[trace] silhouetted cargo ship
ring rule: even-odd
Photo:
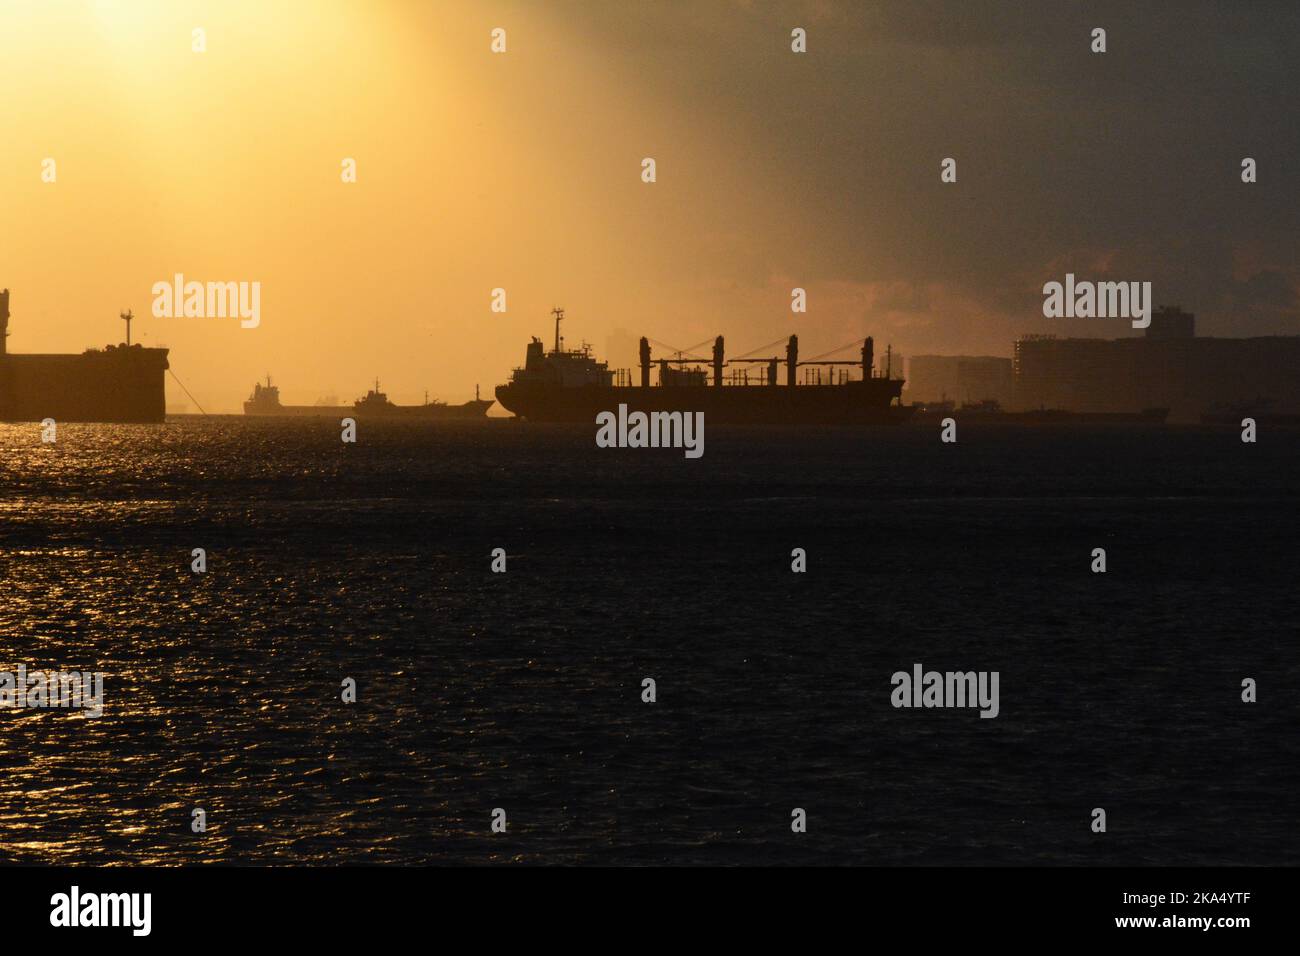
[[[882,375],[873,370],[873,340],[869,337],[861,344],[861,361],[799,361],[797,335],[789,336],[784,362],[777,357],[725,359],[722,335],[714,341],[712,361],[681,356],[659,360],[659,385],[650,384],[651,352],[648,338],[640,339],[640,384],[633,386],[629,370],[613,370],[593,357],[588,346],[566,351],[559,330],[564,310],[555,309],[555,346],[549,353],[535,336],[528,346],[525,365],[514,370],[509,383],[496,387],[497,402],[513,413],[530,421],[594,423],[599,411],[616,411],[621,403],[630,411],[703,412],[707,423],[730,424],[869,424],[904,420],[912,411],[897,404],[904,382],[891,376],[888,365]],[[785,365],[785,383],[779,381],[779,366]],[[798,383],[800,367],[804,369],[804,383]],[[712,381],[703,366],[712,365]],[[751,381],[749,371],[758,371]]]
[[[164,372],[168,369],[168,349],[130,345],[130,311],[121,316],[127,323],[127,343],[75,354],[9,354],[7,350],[10,292],[0,289],[0,421],[41,421],[49,417],[57,422],[162,423],[165,416]]]
[[[996,400],[985,400],[973,403],[965,403],[958,408],[953,402],[915,403],[912,421],[916,423],[936,423],[950,417],[959,423],[1038,425],[1075,424],[1164,424],[1169,414],[1168,408],[1151,408],[1133,412],[1078,412],[1061,409],[1036,409],[1017,411],[1006,411]]]
[[[380,389],[378,379],[374,388],[354,403],[354,411],[358,417],[381,417],[402,420],[422,420],[483,418],[492,404],[491,400],[480,400],[476,386],[476,399],[457,405],[452,405],[436,400],[431,402],[426,398],[425,404],[414,406],[402,406],[392,403]]]
[[[256,384],[252,395],[244,404],[245,415],[292,417],[377,417],[401,420],[430,420],[483,418],[493,402],[477,398],[476,388],[476,399],[459,405],[451,405],[436,400],[416,406],[401,406],[393,404],[379,388],[379,383],[363,397],[349,406],[332,405],[288,406],[280,404],[278,387],[271,384],[269,376],[266,385]]]
[[[256,383],[252,394],[243,404],[244,414],[253,416],[296,417],[326,417],[333,418],[345,416],[352,411],[351,406],[326,404],[306,405],[284,405],[280,403],[279,388],[272,384],[269,375],[266,384]]]

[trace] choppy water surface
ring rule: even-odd
[[[963,429],[957,446],[940,445],[936,429],[708,429],[705,457],[688,462],[678,450],[596,450],[592,429],[499,421],[440,426],[362,424],[359,444],[345,447],[331,423],[185,418],[160,426],[61,426],[57,445],[41,445],[38,425],[0,425],[0,666],[105,671],[106,714],[0,709],[0,859],[23,862],[439,863],[489,861],[735,863],[1294,863],[1300,860],[1294,795],[1300,783],[1297,628],[1298,432],[1265,433],[1249,446],[1232,429]],[[890,675],[917,662],[938,670],[1000,670],[1000,712],[892,709]],[[489,835],[491,808],[507,809],[509,833]],[[1107,548],[1109,573],[1089,573],[1092,548]],[[1241,678],[1258,680],[1259,703],[1240,703]],[[808,574],[790,573],[791,548],[808,550]],[[791,808],[807,809],[809,833],[790,833]],[[208,574],[189,571],[192,548],[208,549]],[[190,809],[206,808],[209,832],[190,833]],[[508,573],[489,573],[490,551],[508,550]],[[339,702],[342,678],[358,681],[359,703]],[[1090,811],[1107,809],[1106,835],[1089,832]],[[639,700],[645,676],[658,681],[658,703]]]

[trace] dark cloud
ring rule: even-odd
[[[571,27],[616,52],[631,98],[651,97],[743,144],[751,158],[746,174],[756,190],[786,203],[780,238],[757,237],[753,258],[782,273],[853,283],[902,283],[916,304],[936,285],[986,310],[990,349],[1009,331],[1031,330],[1041,304],[1041,285],[1075,262],[1087,268],[1101,249],[1113,277],[1154,282],[1158,301],[1182,302],[1218,334],[1300,331],[1297,303],[1300,220],[1295,163],[1299,153],[1300,4],[1219,2],[984,2],[980,0],[903,0],[875,3],[676,3],[560,6]],[[1234,256],[1244,248],[1271,250],[1252,279],[1234,279]],[[797,24],[808,28],[808,55],[789,55],[789,29]],[[958,184],[939,184],[939,163],[947,155],[958,159]],[[1259,161],[1258,183],[1240,182],[1240,161],[1247,155]],[[1090,51],[1090,29],[1106,28],[1108,53]],[[932,335],[946,334],[937,318]]]

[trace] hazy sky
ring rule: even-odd
[[[0,284],[13,290],[11,351],[75,351],[122,338],[119,310],[133,308],[137,340],[170,346],[173,370],[209,411],[235,411],[255,380],[270,371],[288,402],[357,398],[377,374],[395,401],[464,400],[505,380],[533,333],[550,340],[550,307],[566,307],[568,341],[590,340],[601,355],[616,329],[686,346],[721,332],[736,355],[795,330],[808,356],[868,333],[906,354],[958,352],[1008,355],[1019,333],[1133,335],[1122,321],[1044,319],[1041,286],[1065,275],[1153,282],[1155,299],[1195,311],[1203,335],[1300,334],[1300,170],[1300,3],[843,2],[433,2],[429,0],[2,0],[0,17]],[[261,281],[261,326],[243,330],[236,319],[150,317],[151,285],[179,273],[198,281]],[[791,287],[808,289],[808,314],[789,312]],[[1108,53],[1090,53],[1090,30],[1106,28]],[[958,183],[940,183],[940,161],[957,159]],[[790,30],[807,29],[808,53],[790,52]],[[507,53],[490,52],[492,27],[507,29]],[[1245,156],[1258,161],[1258,183],[1240,182]],[[343,158],[357,159],[358,183],[340,181]],[[658,182],[641,182],[641,158],[656,159]],[[489,311],[494,287],[507,289],[506,314]],[[207,52],[192,52],[193,28],[205,30]],[[44,159],[56,160],[57,181],[41,182]],[[168,380],[169,403],[187,401]]]

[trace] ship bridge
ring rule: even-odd
[[[534,336],[527,349],[525,367],[513,371],[512,381],[522,384],[544,384],[568,387],[587,385],[612,386],[615,373],[609,369],[607,363],[597,361],[591,354],[590,346],[583,344],[578,350],[566,350],[560,332],[560,324],[564,316],[564,309],[557,308],[552,310],[556,323],[555,344],[551,351],[545,353],[543,342]]]

